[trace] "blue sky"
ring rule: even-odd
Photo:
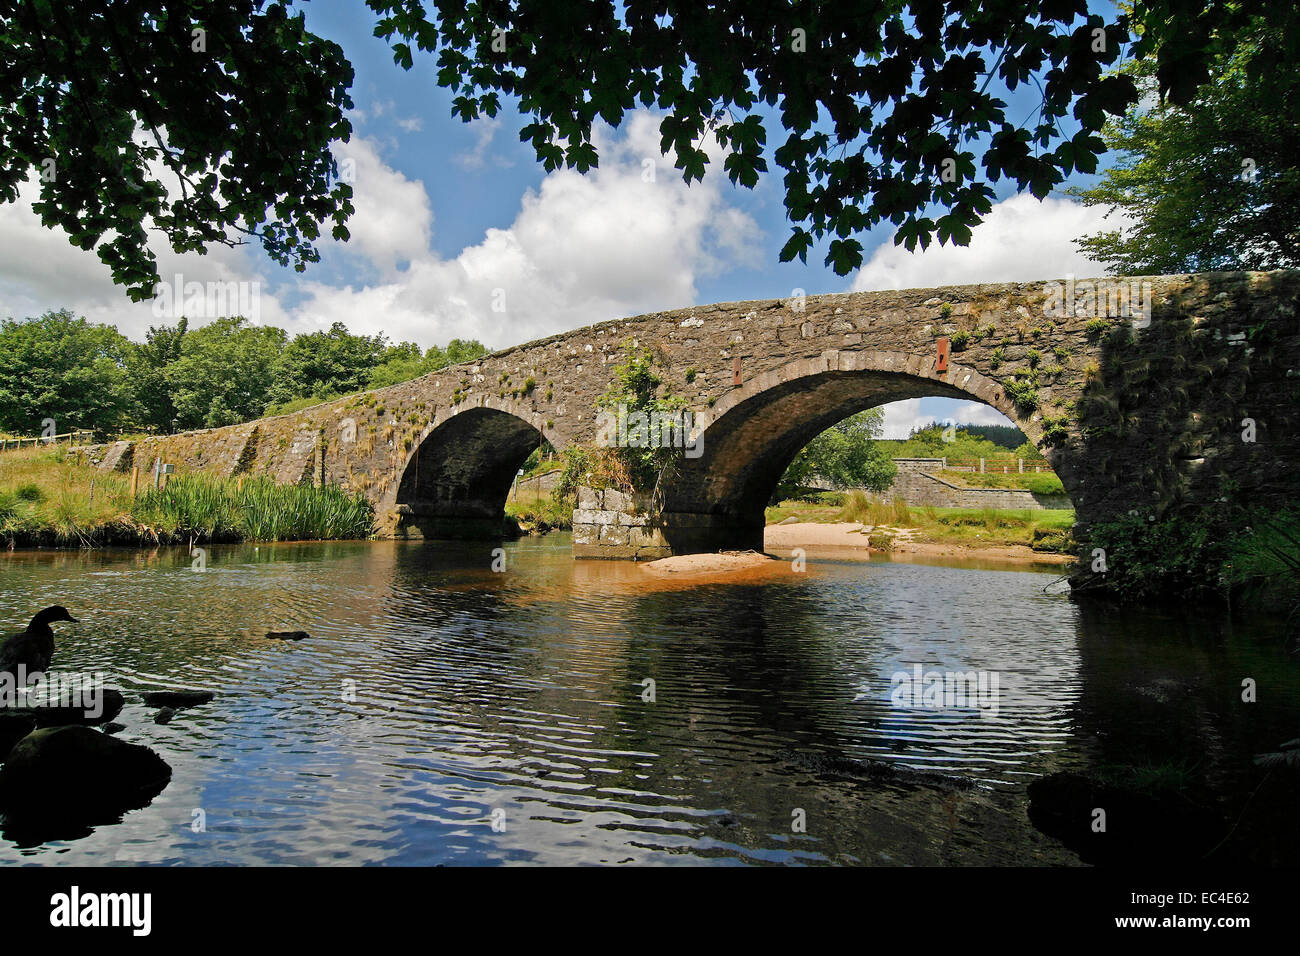
[[[257,282],[260,321],[300,333],[343,321],[351,330],[416,341],[425,346],[467,336],[500,347],[622,315],[722,301],[868,289],[938,286],[963,282],[1025,281],[1102,272],[1077,254],[1072,239],[1101,227],[1101,213],[1058,196],[1041,203],[1001,183],[996,208],[966,249],[933,246],[915,255],[892,245],[892,227],[863,237],[867,261],[858,273],[840,278],[821,263],[825,247],[810,252],[808,264],[778,262],[778,252],[788,237],[779,173],[765,175],[753,191],[731,186],[716,163],[704,181],[686,188],[670,161],[658,156],[657,116],[646,111],[631,115],[619,130],[596,130],[602,167],[584,177],[570,170],[546,174],[517,134],[523,121],[510,103],[495,120],[465,124],[451,116],[451,93],[436,86],[431,56],[418,55],[410,72],[396,66],[386,43],[372,35],[375,17],[361,2],[305,4],[309,29],[340,43],[355,68],[353,139],[336,153],[354,171],[357,209],[349,244],[324,243],[322,261],[302,275],[275,266],[255,246],[182,257],[156,246],[164,279],[178,273],[188,280]],[[71,248],[62,234],[42,229],[31,210],[29,189],[17,203],[0,207],[0,317],[21,317],[64,306],[140,339],[148,327],[169,320],[145,304],[130,303],[93,254]],[[934,417],[993,423],[1003,419],[986,406],[935,398],[891,406],[887,420],[891,435]],[[1014,122],[1033,113],[1039,95],[1033,86],[1004,95]],[[783,135],[778,122],[768,122],[770,151]],[[654,160],[655,182],[644,183],[645,161]],[[494,296],[505,301],[505,312],[493,310]]]

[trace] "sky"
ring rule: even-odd
[[[372,35],[374,16],[361,2],[306,3],[307,28],[340,44],[355,68],[353,138],[335,153],[353,174],[355,212],[347,244],[322,240],[322,261],[301,274],[277,266],[256,245],[177,256],[162,242],[153,245],[164,280],[179,273],[185,281],[258,283],[257,320],[298,334],[343,322],[351,331],[430,345],[471,337],[497,349],[608,319],[713,302],[786,297],[799,288],[810,294],[1101,275],[1102,269],[1079,254],[1073,239],[1116,224],[1103,211],[1056,194],[1041,202],[1002,183],[997,203],[966,247],[938,246],[913,253],[892,244],[892,227],[867,233],[864,266],[846,277],[823,265],[824,245],[810,252],[807,263],[779,263],[778,254],[789,235],[779,174],[763,176],[754,190],[732,186],[721,171],[721,151],[703,181],[687,186],[658,149],[658,117],[645,109],[629,115],[620,127],[594,130],[601,165],[585,175],[567,169],[547,174],[517,134],[524,121],[514,109],[467,124],[451,116],[451,93],[436,86],[431,56],[418,55],[410,72],[394,65],[388,44]],[[75,249],[63,233],[43,228],[31,207],[36,185],[31,181],[14,203],[0,205],[0,318],[24,318],[64,307],[140,341],[149,327],[173,320],[153,303],[132,303],[93,252]],[[912,427],[935,420],[1004,425],[1007,420],[987,405],[934,397],[887,405],[885,437],[905,437]],[[1006,95],[1012,119],[1029,115],[1038,102],[1029,89]],[[1093,177],[1075,177],[1066,185],[1088,185]],[[775,122],[769,124],[769,141],[779,141]],[[199,326],[216,315],[190,317]]]

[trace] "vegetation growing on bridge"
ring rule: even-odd
[[[659,434],[648,434],[626,440],[616,434],[614,443],[568,447],[563,454],[563,470],[554,493],[560,500],[576,500],[577,487],[611,488],[628,492],[656,493],[674,475],[685,452],[683,444],[664,444]],[[670,390],[656,369],[660,362],[652,350],[630,341],[625,343],[622,361],[615,365],[609,387],[596,401],[597,408],[614,415],[624,415],[629,422],[640,414],[653,421],[652,415],[679,415],[689,407],[687,401]]]

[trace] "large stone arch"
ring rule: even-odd
[[[1043,446],[1039,415],[1022,413],[1000,384],[973,369],[954,363],[939,372],[936,359],[891,351],[844,351],[792,362],[734,389],[697,421],[702,452],[697,459],[686,459],[664,496],[664,534],[675,553],[720,549],[763,549],[764,508],[793,457],[817,434],[851,414],[894,401],[933,396],[973,400],[990,405],[1016,423],[1036,445]],[[1052,449],[1043,449],[1059,460]]]
[[[408,454],[395,489],[393,502],[398,518],[399,533],[439,537],[492,537],[505,531],[503,508],[518,468],[548,435],[545,422],[510,403],[484,400],[480,405],[451,408],[427,426]]]

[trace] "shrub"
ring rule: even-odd
[[[1106,330],[1110,324],[1105,318],[1094,318],[1086,323],[1084,329],[1086,335],[1091,339],[1099,338]]]
[[[1037,391],[1032,382],[1018,379],[1004,384],[1005,391],[1021,412],[1028,412],[1037,408],[1038,402]]]
[[[1211,507],[1189,507],[1172,511],[1158,518],[1151,514],[1133,513],[1093,524],[1088,529],[1087,544],[1088,550],[1103,549],[1106,568],[1093,579],[1126,601],[1184,597],[1224,590],[1225,583],[1221,578],[1231,537],[1228,515]]]

